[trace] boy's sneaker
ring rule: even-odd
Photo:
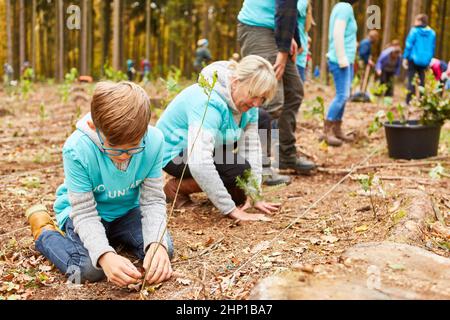
[[[48,212],[46,206],[42,205],[43,204],[39,204],[31,207],[26,211],[25,215],[30,225],[32,234],[34,239],[37,240],[41,234],[45,230],[51,230],[56,231],[64,235],[64,233],[58,228]]]

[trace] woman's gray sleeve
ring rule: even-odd
[[[236,206],[220,177],[215,167],[213,157],[215,142],[212,133],[198,126],[189,126],[188,133],[188,155],[191,154],[188,162],[190,171],[192,175],[202,190],[206,193],[208,197],[214,205],[222,214],[227,215],[234,211]]]

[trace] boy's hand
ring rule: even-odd
[[[124,287],[128,286],[130,284],[137,284],[142,277],[142,275],[132,263],[127,259],[117,254],[112,252],[108,252],[101,256],[99,260],[99,264],[102,268],[106,275],[108,280],[119,286]]]
[[[146,272],[150,266],[150,271],[148,272],[146,280],[148,284],[157,284],[169,279],[172,275],[173,271],[171,265],[170,259],[168,255],[167,251],[163,246],[158,243],[154,243],[150,245],[150,246],[146,254],[143,265]],[[153,252],[156,250],[156,253]]]

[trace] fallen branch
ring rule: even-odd
[[[417,162],[399,163],[383,163],[367,165],[363,166],[359,166],[353,169],[335,168],[326,168],[322,167],[318,168],[318,171],[321,172],[335,174],[347,174],[353,170],[353,172],[363,170],[381,168],[388,167],[392,168],[393,167],[414,167],[423,166],[436,165],[440,158],[449,159],[449,155],[444,157],[440,157],[435,160]],[[443,161],[445,162],[439,162],[442,164],[450,164],[450,162]],[[448,176],[447,174],[443,176]]]

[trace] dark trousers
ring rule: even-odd
[[[420,82],[420,86],[424,86],[425,82],[425,73],[427,69],[427,67],[421,67],[416,65],[411,61],[409,61],[408,70],[408,92],[406,100],[407,105],[411,102],[412,98],[416,93],[416,87],[414,82],[414,78],[416,74],[418,74]]]
[[[394,93],[394,80],[395,72],[391,72],[383,70],[382,69],[382,73],[380,77],[380,83],[382,84],[386,84],[387,86],[387,90],[385,94],[385,96],[389,97],[393,97]]]
[[[279,161],[285,163],[295,163],[297,158],[296,147],[296,138],[295,134],[296,130],[297,117],[304,94],[303,83],[301,79],[295,63],[288,59],[283,77],[279,82],[277,94],[270,104],[266,108],[272,117],[278,120],[279,128]],[[257,55],[267,59],[270,63],[274,64],[278,53],[278,48],[276,43],[274,30],[267,28],[250,26],[239,23],[237,28],[238,40],[241,47],[242,56]]]
[[[259,108],[259,120],[258,124],[259,134],[261,144],[262,152],[262,167],[271,167],[271,150],[272,142],[271,144],[272,136],[272,118],[268,112],[261,108]]]
[[[239,206],[245,204],[247,198],[244,191],[236,186],[236,178],[242,176],[246,170],[251,170],[250,164],[238,154],[234,152],[235,146],[228,146],[224,145],[222,152],[214,152],[214,161],[215,167],[221,179],[236,205]],[[168,163],[163,169],[165,172],[174,177],[180,179],[187,160],[187,152],[185,151]],[[188,165],[185,172],[184,178],[193,178]]]

